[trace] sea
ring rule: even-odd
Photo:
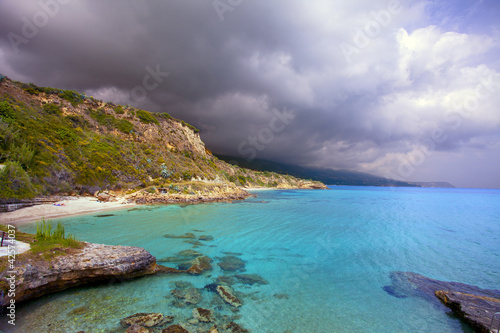
[[[500,289],[500,189],[397,188],[330,186],[328,190],[252,190],[255,196],[239,202],[190,205],[142,206],[120,210],[82,215],[60,219],[66,230],[80,240],[96,243],[144,247],[159,260],[176,257],[180,251],[193,250],[213,259],[212,270],[199,276],[182,275],[155,275],[128,281],[111,281],[103,285],[81,287],[45,296],[17,307],[15,331],[3,323],[0,329],[6,332],[125,332],[119,320],[135,313],[161,313],[174,316],[174,323],[181,323],[192,332],[197,332],[196,326],[189,326],[193,306],[173,297],[172,291],[180,285],[191,285],[200,291],[202,301],[195,306],[212,309],[216,315],[233,321],[252,332],[473,332],[441,304],[419,296],[399,297],[386,291],[391,282],[390,272],[414,272],[437,280],[461,282],[488,289]],[[215,283],[221,276],[234,283],[232,287],[244,303],[239,309],[231,308],[206,286]],[[223,271],[218,264],[228,256],[240,258],[245,265],[235,272]],[[233,277],[237,274],[252,274],[262,278],[261,283],[243,283]],[[20,231],[35,232],[35,223],[20,226]],[[192,233],[195,238],[171,238]],[[180,263],[163,262],[166,266],[175,267]],[[201,235],[210,237],[197,241]]]

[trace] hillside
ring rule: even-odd
[[[255,170],[265,170],[292,175],[296,177],[311,179],[319,181],[329,185],[341,185],[364,186],[391,186],[414,187],[424,187],[422,183],[415,183],[399,181],[385,178],[365,173],[348,170],[338,170],[322,168],[303,167],[260,159],[256,159],[251,162],[246,161],[245,159],[231,156],[217,155],[220,159],[230,163]]]
[[[235,188],[239,186],[292,188],[323,188],[324,184],[299,179],[271,172],[257,172],[227,164],[214,156],[206,149],[196,128],[165,113],[152,113],[132,107],[116,105],[89,97],[74,91],[46,88],[14,81],[0,74],[0,199],[18,199],[57,194],[93,194],[97,191],[110,190],[123,192],[143,189],[152,194],[162,192],[195,195],[209,192],[218,186]]]

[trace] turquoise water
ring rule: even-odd
[[[191,317],[191,309],[173,307],[170,293],[176,280],[189,281],[197,288],[201,288],[222,274],[216,262],[228,252],[236,252],[246,263],[246,273],[258,274],[268,281],[267,285],[235,285],[234,289],[241,292],[244,304],[238,313],[236,322],[255,332],[468,332],[468,328],[437,305],[420,298],[395,298],[381,288],[390,283],[389,274],[393,271],[411,271],[436,279],[461,282],[491,289],[500,289],[500,190],[340,187],[331,187],[329,191],[293,190],[256,191],[257,197],[233,204],[222,203],[184,206],[163,206],[145,207],[112,212],[113,216],[99,217],[95,214],[61,219],[67,230],[81,240],[98,243],[144,247],[159,259],[193,247],[182,239],[166,239],[163,234],[181,235],[188,232],[213,236],[214,240],[193,249],[214,259],[212,271],[202,276],[153,276],[122,283],[80,288],[41,298],[18,309],[18,332],[123,332],[119,325],[119,319],[138,312],[159,312],[172,315],[182,322]],[[214,306],[213,294],[203,290],[204,307]],[[20,230],[30,232],[35,230],[33,225],[25,225]],[[220,308],[221,314],[234,315],[225,308]]]

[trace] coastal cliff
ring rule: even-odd
[[[200,137],[199,130],[183,121],[173,118],[166,113],[152,113],[129,106],[123,106],[97,100],[74,91],[46,88],[14,81],[0,74],[0,200],[17,200],[50,195],[84,195],[106,190],[121,191],[127,194],[140,190],[154,191],[158,188],[169,188],[172,194],[189,194],[187,186],[193,183],[224,184],[239,187],[310,188],[326,188],[321,182],[305,181],[292,176],[263,171],[259,172],[231,165],[218,159],[207,149]]]
[[[41,256],[37,257],[31,256],[23,260],[18,260],[15,268],[11,270],[5,269],[0,273],[0,280],[7,282],[10,275],[15,276],[15,289],[15,301],[19,302],[85,284],[93,283],[118,281],[153,274],[165,269],[156,264],[156,258],[147,251],[141,248],[126,246],[118,246],[84,243],[84,247],[80,249],[73,249],[69,253],[46,260]],[[7,306],[10,301],[9,293],[5,289],[0,298],[0,306]],[[54,253],[63,249],[53,249]],[[8,290],[9,286],[2,286],[3,288]]]

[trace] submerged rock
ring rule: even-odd
[[[235,276],[241,283],[249,285],[258,284],[265,285],[270,283],[260,276],[256,274],[238,274],[240,275],[235,275]]]
[[[197,321],[208,323],[208,322],[212,322],[214,321],[213,316],[213,312],[210,310],[202,308],[197,308],[193,309],[193,315],[194,319],[199,320]]]
[[[456,282],[447,282],[431,279],[416,273],[410,272],[392,272],[391,275],[392,284],[382,288],[391,295],[400,298],[412,296],[421,297],[440,305],[439,299],[447,306],[458,316],[471,326],[478,332],[488,332],[492,319],[492,315],[496,312],[500,312],[500,290],[494,290],[482,289],[474,286]]]
[[[175,317],[169,316],[165,316],[160,313],[138,313],[133,315],[132,315],[121,320],[120,324],[125,327],[127,326],[138,325],[145,327],[153,327],[165,323],[172,322]]]
[[[202,300],[202,296],[199,290],[195,288],[187,288],[185,289],[176,289],[171,291],[172,295],[174,295],[177,299],[181,299],[182,300],[186,303],[195,305],[201,302]]]
[[[231,271],[231,272],[240,270],[244,268],[245,266],[245,261],[235,256],[224,256],[218,264],[222,270],[227,271]]]
[[[144,327],[137,324],[134,324],[128,328],[125,333],[150,333],[152,332],[148,329]]]
[[[179,325],[172,325],[170,326],[169,326],[162,331],[162,333],[189,333],[189,331],[188,331],[181,326]]]
[[[220,285],[216,287],[216,291],[225,302],[235,307],[239,307],[242,306],[242,303],[234,293],[232,289],[229,287]]]
[[[191,274],[198,275],[204,272],[205,271],[213,269],[211,265],[212,259],[206,256],[199,256],[201,257],[196,257],[192,262],[192,266],[186,271]]]
[[[274,294],[273,296],[278,299],[288,299],[289,297],[289,295],[287,294],[282,293],[280,294]]]
[[[224,326],[224,329],[230,332],[235,333],[247,333],[250,332],[239,325],[234,322],[230,322]]]
[[[195,237],[196,236],[192,233],[187,233],[183,235],[179,235],[165,234],[164,236],[165,238],[176,239],[194,239]]]
[[[201,235],[200,237],[199,235],[199,240],[202,241],[213,241],[214,239],[214,237],[209,235]]]

